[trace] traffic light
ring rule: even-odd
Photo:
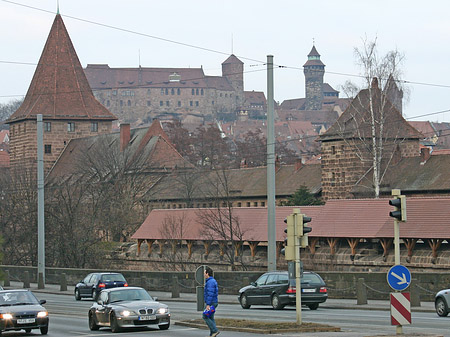
[[[304,248],[308,246],[308,238],[307,234],[312,231],[312,228],[307,226],[306,224],[312,221],[312,218],[307,216],[304,214],[298,214],[297,217],[298,221],[297,222],[297,233],[301,240],[300,241],[300,247]]]
[[[405,222],[407,221],[406,210],[406,198],[404,195],[400,195],[393,199],[389,200],[389,205],[393,206],[395,207],[395,211],[390,211],[388,215],[395,218],[399,221]]]
[[[281,251],[281,253],[285,255],[285,259],[289,261],[291,261],[295,260],[295,239],[294,216],[295,215],[291,214],[283,221],[287,224],[287,228],[283,231],[287,234],[287,238],[285,240],[285,246]]]

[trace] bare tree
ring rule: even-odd
[[[223,170],[216,170],[215,179],[211,179],[208,185],[208,192],[205,191],[211,200],[214,200],[215,208],[198,209],[197,216],[202,225],[203,231],[203,237],[207,240],[218,241],[221,248],[221,253],[227,260],[233,270],[236,268],[236,259],[239,261],[243,269],[246,269],[242,259],[244,235],[245,233],[241,227],[239,218],[233,214],[232,197],[230,193],[230,183],[227,171]]]
[[[375,197],[378,198],[380,193],[380,185],[387,170],[400,144],[406,140],[409,131],[411,133],[411,127],[404,126],[406,123],[401,114],[402,110],[402,100],[403,94],[401,77],[401,66],[404,56],[397,50],[391,51],[380,58],[377,51],[377,41],[369,41],[365,39],[361,49],[355,48],[355,54],[357,62],[362,68],[362,75],[364,82],[362,91],[356,84],[348,82],[343,89],[349,97],[354,97],[349,107],[329,131],[339,134],[346,143],[353,151],[367,170],[363,177],[372,172],[372,181]]]

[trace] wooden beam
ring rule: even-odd
[[[235,246],[234,244],[235,250],[235,255],[236,257],[240,256],[240,249],[242,245],[242,242],[235,242]]]
[[[141,249],[141,245],[144,240],[142,239],[138,239],[137,248],[137,256],[140,256]]]
[[[351,249],[351,255],[354,256],[356,255],[356,247],[358,244],[360,240],[359,238],[347,238],[347,242],[348,242]]]
[[[205,251],[205,255],[208,256],[210,252],[210,248],[212,241],[210,240],[203,240],[203,243]]]
[[[308,246],[311,254],[315,254],[316,250],[316,246],[319,240],[319,238],[315,237],[313,238],[309,238],[309,244]]]
[[[154,239],[146,239],[147,244],[148,248],[148,256],[150,256],[152,252],[152,246],[155,241]]]
[[[336,247],[339,241],[339,238],[327,238],[327,241],[330,247],[330,253],[331,255],[335,255],[336,251]]]
[[[195,241],[193,240],[186,240],[186,242],[188,250],[188,258],[190,259],[192,255],[192,250],[195,243]]]
[[[276,258],[279,259],[281,254],[281,250],[283,249],[284,245],[284,243],[279,241],[277,242],[276,243]]]
[[[248,241],[251,252],[251,257],[254,258],[256,254],[256,249],[259,243],[259,241]]]
[[[383,260],[386,261],[386,257],[388,256],[389,252],[392,247],[393,239],[389,238],[383,238],[381,239],[380,240],[380,244],[382,245],[383,251]]]
[[[222,241],[219,241],[220,253],[219,252],[220,256],[222,256],[223,257],[225,253],[226,242]]]
[[[436,259],[437,257],[437,252],[440,246],[443,241],[443,239],[429,239],[427,240],[429,244],[429,245],[432,249],[432,253],[433,259]],[[435,263],[435,262],[436,261],[432,262]]]
[[[410,260],[413,254],[413,251],[415,247],[416,243],[419,240],[417,239],[413,239],[407,238],[409,239],[403,239],[404,242],[406,247],[407,247],[408,254],[407,254],[409,261],[407,262],[410,262]]]

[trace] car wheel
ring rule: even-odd
[[[110,323],[111,331],[114,333],[120,332],[121,329],[119,325],[116,317],[114,313],[112,313],[110,317]]]
[[[160,330],[165,330],[169,329],[170,325],[170,322],[167,324],[160,325],[158,326]]]
[[[29,328],[28,328],[26,329],[24,329],[26,333],[29,333],[33,330]]]
[[[240,298],[240,303],[242,308],[245,309],[249,309],[250,307],[250,305],[248,303],[248,299],[246,295],[244,294],[242,294]]]
[[[445,302],[442,298],[437,298],[435,304],[436,313],[441,317],[446,317],[448,314],[448,310],[447,305]]]
[[[47,326],[41,327],[40,326],[40,331],[42,335],[46,335],[48,332],[48,324]]]
[[[308,305],[308,306],[310,310],[317,310],[319,306],[319,304],[317,303],[312,304]]]
[[[80,292],[78,288],[76,288],[75,291],[75,298],[77,301],[81,300],[81,297]]]
[[[284,305],[281,304],[279,296],[277,294],[273,294],[272,299],[271,297],[271,302],[273,309],[278,310],[283,309]]]
[[[91,312],[89,312],[89,328],[92,332],[93,331],[99,330],[99,326],[96,324],[94,314]]]

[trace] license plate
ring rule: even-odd
[[[139,320],[144,321],[151,320],[155,320],[156,318],[156,316],[154,315],[147,315],[145,316],[139,316]]]
[[[25,324],[34,323],[35,321],[35,319],[33,318],[29,318],[27,319],[17,319],[17,323],[20,324]]]
[[[311,293],[315,292],[315,289],[302,289],[302,292],[305,293]]]

